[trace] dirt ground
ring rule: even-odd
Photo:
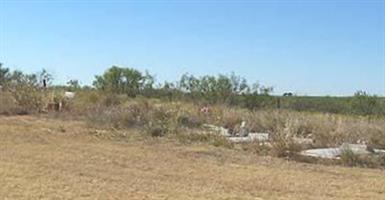
[[[373,169],[352,168],[299,163],[267,157],[259,157],[255,155],[246,155],[239,150],[232,150],[205,145],[184,145],[165,139],[144,139],[133,132],[127,132],[127,137],[110,139],[97,136],[99,132],[91,128],[81,121],[61,120],[49,119],[45,117],[22,116],[12,117],[0,116],[0,199],[255,199],[362,199],[385,199],[385,171]]]

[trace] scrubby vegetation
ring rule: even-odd
[[[234,74],[226,75],[196,77],[188,74],[183,75],[180,81],[173,83],[167,82],[156,87],[154,77],[147,72],[143,73],[134,69],[113,66],[100,76],[96,76],[92,87],[86,86],[82,88],[76,80],[70,80],[66,86],[50,86],[52,78],[45,70],[37,74],[25,74],[19,71],[12,71],[7,68],[0,66],[0,114],[28,114],[49,112],[46,104],[53,103],[61,103],[64,107],[61,114],[87,120],[90,125],[107,129],[136,129],[148,136],[173,138],[183,143],[205,142],[217,146],[223,146],[227,148],[237,148],[222,136],[212,133],[204,128],[203,124],[213,124],[237,132],[240,128],[241,122],[246,122],[247,129],[252,132],[265,132],[271,135],[271,145],[261,144],[253,144],[241,145],[241,149],[261,154],[296,159],[297,152],[310,145],[298,143],[294,138],[311,138],[314,142],[310,147],[335,147],[345,143],[364,143],[374,148],[385,148],[385,99],[359,91],[353,97],[299,97],[290,95],[280,96],[271,96],[272,88],[255,84],[250,84],[244,79]],[[368,158],[359,157],[346,150],[341,157],[341,163],[351,166],[385,167],[384,157]],[[65,91],[76,92],[76,97],[72,99],[67,99],[62,95]],[[203,112],[199,109],[205,106],[209,108],[209,112]],[[41,87],[43,81],[51,87]]]

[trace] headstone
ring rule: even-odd
[[[240,128],[239,136],[244,137],[248,135],[248,131],[246,127],[246,122],[244,121],[242,121]]]
[[[64,97],[68,99],[73,99],[75,97],[75,93],[74,92],[70,92],[66,91],[64,94]]]

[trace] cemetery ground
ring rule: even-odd
[[[26,115],[24,116],[0,116],[0,199],[385,199],[385,172],[380,169],[373,169],[301,163],[273,157],[258,155],[235,148],[229,149],[221,146],[217,147],[203,143],[182,144],[173,138],[165,137],[149,137],[139,133],[136,129],[117,130],[115,135],[113,130],[99,130],[82,120],[49,118],[37,115]],[[103,132],[112,132],[104,135]]]

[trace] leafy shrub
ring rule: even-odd
[[[356,114],[365,115],[385,114],[385,110],[384,107],[376,96],[372,96],[362,91],[357,91],[351,101],[352,112]]]
[[[141,92],[145,90],[153,87],[154,80],[152,76],[147,73],[143,75],[140,71],[132,68],[124,68],[113,66],[107,70],[104,74],[100,76],[96,76],[93,84],[97,89],[108,92],[112,93],[121,94],[125,94],[131,97],[136,97]]]

